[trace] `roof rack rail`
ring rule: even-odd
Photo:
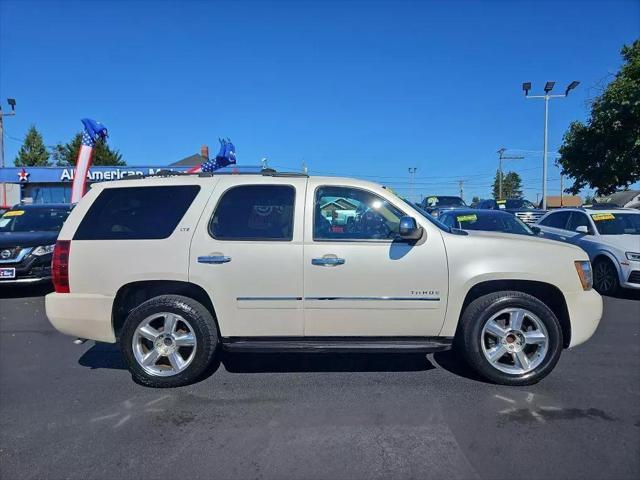
[[[274,169],[249,166],[245,167],[227,167],[211,172],[188,172],[165,169],[160,170],[153,174],[135,174],[124,176],[121,180],[131,180],[157,177],[164,178],[176,176],[197,176],[201,178],[212,177],[222,175],[256,175],[276,177],[308,177],[308,174],[300,172],[279,172]]]

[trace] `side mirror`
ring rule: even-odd
[[[530,228],[536,235],[540,234],[541,230],[539,226],[537,226],[533,225],[535,226],[530,226]]]
[[[415,218],[409,216],[405,216],[400,219],[399,230],[399,234],[402,239],[407,240],[417,240],[421,238],[422,234],[422,228],[417,225]]]
[[[589,234],[589,230],[587,226],[583,225],[576,227],[575,231],[578,233],[587,234]]]

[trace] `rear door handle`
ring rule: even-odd
[[[342,265],[345,263],[345,259],[341,258],[331,257],[324,257],[322,258],[315,258],[311,260],[312,265],[323,266],[333,266]]]
[[[227,263],[231,261],[231,257],[220,255],[216,255],[212,256],[199,256],[197,259],[198,263],[213,264],[218,264]]]

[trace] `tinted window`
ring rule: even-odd
[[[599,233],[603,235],[620,235],[624,234],[633,235],[640,235],[640,215],[629,213],[593,213],[591,216]]]
[[[578,212],[572,212],[569,223],[567,229],[572,231],[576,231],[577,227],[582,226],[587,227],[589,231],[592,231],[589,221],[586,214]]]
[[[246,185],[232,188],[223,194],[211,220],[209,228],[211,235],[215,238],[221,240],[263,240],[290,241],[293,237],[293,222],[295,191],[294,187],[286,185]]]
[[[497,209],[497,205],[495,201],[493,200],[485,200],[480,202],[477,206],[478,209]]]
[[[507,200],[506,201],[506,208],[509,209],[534,209],[536,208],[532,203],[527,200],[523,199],[509,199]]]
[[[0,217],[0,232],[24,232],[47,231],[60,231],[64,222],[70,213],[70,209],[36,208],[23,208],[17,207],[8,211]]]
[[[566,226],[571,212],[556,212],[558,213],[553,213],[548,216],[541,221],[540,222],[541,225],[556,228],[562,229],[566,229]]]
[[[428,207],[449,207],[447,206],[463,207],[467,205],[464,202],[460,197],[446,196],[428,196],[424,201],[424,205]]]
[[[344,187],[327,187],[317,188],[315,196],[314,221],[314,240],[377,240],[394,239],[398,236],[400,218],[405,214],[382,198],[366,190]]]
[[[195,186],[172,186],[109,188],[103,190],[90,208],[77,230],[74,239],[79,240],[115,240],[160,239],[169,237],[188,209],[201,187]]]
[[[466,230],[470,230],[491,231],[527,235],[533,235],[532,230],[516,217],[510,214],[504,214],[501,212],[480,212],[470,214],[468,213],[449,216],[455,219],[454,227]]]

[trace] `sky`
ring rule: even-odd
[[[544,107],[542,100],[526,100],[520,87],[523,81],[533,82],[532,94],[541,93],[546,80],[555,81],[558,94],[574,79],[582,82],[567,98],[550,103],[549,151],[555,153],[570,122],[589,118],[589,103],[607,84],[621,65],[620,48],[640,37],[640,2],[636,1],[518,1],[472,2],[400,1],[248,2],[180,1],[53,1],[37,2],[0,0],[0,96],[5,110],[7,96],[17,99],[17,116],[5,118],[5,160],[12,164],[29,125],[35,124],[48,146],[67,141],[81,128],[80,118],[89,117],[100,121],[109,128],[109,144],[120,151],[129,165],[167,165],[197,152],[206,143],[215,154],[219,137],[229,137],[236,145],[239,165],[258,165],[264,156],[272,167],[299,170],[304,161],[312,174],[338,174],[370,179],[392,187],[403,196],[411,193],[408,168],[417,168],[412,196],[459,193],[459,180],[464,180],[464,198],[489,197],[498,162],[497,149],[504,147],[509,155],[526,157],[504,164],[523,178],[525,196],[534,202],[541,191]],[[550,154],[549,194],[560,194],[559,173]]]

